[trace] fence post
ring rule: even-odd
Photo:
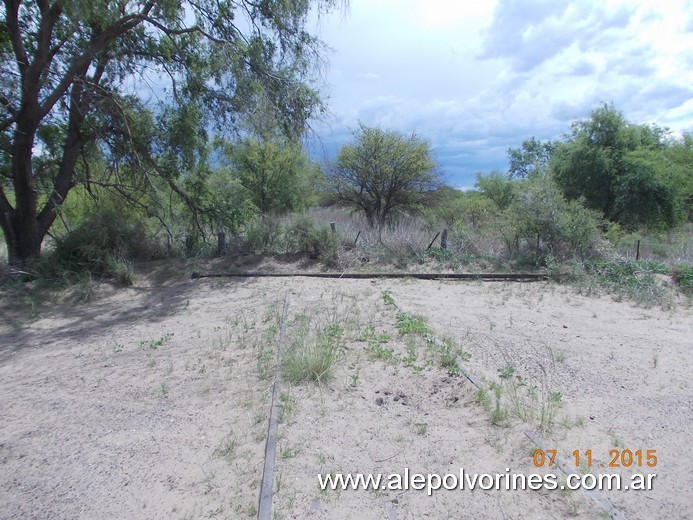
[[[448,242],[448,230],[446,227],[442,232],[441,239],[440,244],[441,242],[441,248],[445,250],[446,248],[447,250]]]
[[[218,241],[217,256],[222,256],[224,253],[226,249],[226,237],[225,233],[221,232],[217,233]]]
[[[336,226],[335,222],[330,222],[330,227],[333,233],[336,232]]]
[[[636,261],[638,261],[640,257],[640,240],[637,241],[636,252]]]

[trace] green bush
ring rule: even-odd
[[[143,220],[121,209],[108,206],[99,208],[74,229],[62,237],[57,238],[55,248],[40,265],[44,275],[50,275],[50,271],[73,273],[80,275],[89,274],[111,278],[123,284],[131,284],[133,276],[132,262],[136,260],[148,260],[164,256],[161,248],[150,239]]]
[[[306,254],[309,258],[320,261],[329,267],[335,267],[339,261],[339,252],[341,248],[341,236],[326,225],[317,226],[311,217],[303,215],[289,220],[283,224],[277,217],[269,216],[264,216],[256,220],[246,231],[246,241],[257,253],[296,254],[294,253]]]
[[[254,250],[257,254],[272,252],[278,252],[282,235],[282,228],[280,220],[276,217],[272,215],[263,215],[246,227],[245,236],[244,236],[246,244]]]
[[[600,240],[599,225],[602,221],[595,212],[584,208],[580,201],[566,201],[556,186],[547,179],[525,181],[517,188],[515,198],[505,213],[506,220],[503,233],[512,256],[523,257],[532,263],[544,266],[549,258],[561,260],[572,258],[586,259],[594,256]]]
[[[684,292],[689,293],[693,292],[693,265],[677,265],[672,270],[673,278],[677,284]]]

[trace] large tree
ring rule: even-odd
[[[676,185],[678,179],[690,173],[690,165],[678,164],[670,159],[668,151],[674,144],[665,130],[654,125],[639,125],[630,123],[612,105],[604,105],[592,112],[589,119],[574,123],[567,139],[556,145],[551,161],[551,169],[555,179],[568,199],[584,198],[587,207],[600,211],[606,218],[631,229],[641,226],[660,228],[670,228],[680,221],[682,216],[682,189]]]
[[[259,107],[270,112],[269,119],[292,137],[302,132],[308,119],[322,105],[310,79],[321,48],[319,42],[304,29],[312,5],[323,11],[334,7],[338,0],[111,0],[4,0],[0,10],[0,224],[7,244],[10,263],[20,266],[40,255],[42,241],[73,186],[92,181],[88,166],[92,157],[105,158],[115,169],[126,162],[129,168],[160,175],[184,198],[188,197],[177,184],[180,168],[202,159],[199,144],[206,141],[205,133],[216,122],[217,131],[234,128],[238,117]],[[158,106],[146,98],[162,98]],[[146,84],[154,84],[147,93]]]
[[[361,125],[354,135],[356,143],[341,147],[336,162],[327,174],[329,190],[340,203],[352,206],[362,211],[371,227],[383,227],[394,214],[401,211],[414,210],[436,191],[442,184],[441,175],[432,156],[429,142],[413,133],[408,135],[393,131]]]

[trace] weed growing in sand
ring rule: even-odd
[[[438,349],[439,363],[441,367],[455,373],[459,372],[459,368],[457,365],[458,360],[467,361],[471,358],[471,354],[463,349],[457,342],[451,338],[445,338]]]
[[[215,455],[225,459],[228,464],[232,464],[236,458],[236,454],[238,446],[238,442],[234,435],[232,431],[222,442],[219,447],[215,451]]]
[[[332,324],[322,327],[315,331],[309,329],[310,318],[305,317],[300,320],[298,328],[295,328],[291,344],[284,353],[282,360],[282,375],[290,383],[314,382],[320,384],[332,378],[334,367],[340,358],[343,341],[344,330],[340,325]]]
[[[497,370],[501,379],[507,380],[511,379],[515,372],[515,368],[509,365],[501,368],[498,368]]]
[[[289,459],[294,458],[301,454],[303,448],[299,446],[290,447],[288,446],[281,449],[280,453],[280,457],[285,460]]]
[[[385,289],[382,293],[383,300],[386,305],[391,306],[395,306],[395,301],[390,291]]]
[[[161,347],[170,341],[173,337],[175,333],[167,333],[155,340],[145,341],[140,341],[139,346],[141,348],[148,348],[153,350],[157,349]]]
[[[479,387],[475,393],[475,399],[477,403],[487,410],[490,410],[491,406],[491,400],[487,390],[483,387]]]
[[[416,316],[401,312],[397,316],[397,325],[400,335],[404,336],[405,335],[411,334],[423,336],[428,335],[432,333],[425,323],[426,319],[422,316]]]
[[[490,418],[491,422],[494,426],[498,426],[506,421],[508,417],[508,411],[501,404],[500,394],[497,394],[495,407],[492,412]]]
[[[295,414],[297,407],[297,403],[296,399],[289,394],[283,392],[280,394],[279,407],[279,423],[287,423],[291,421]]]
[[[377,334],[374,326],[369,325],[363,332],[360,338],[361,340],[366,342],[367,344],[366,350],[375,358],[389,363],[394,361],[395,359],[394,349],[385,347],[383,346],[390,341],[390,337],[387,333]]]

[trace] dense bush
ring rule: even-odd
[[[566,201],[557,187],[546,179],[534,181],[522,181],[517,190],[515,198],[506,212],[506,217],[514,229],[513,240],[508,247],[517,255],[526,257],[540,264],[544,264],[548,258],[566,259],[573,258],[585,259],[595,254],[600,238],[599,224],[601,220],[596,213],[585,208],[579,200]]]
[[[309,258],[320,261],[329,267],[333,267],[338,264],[342,238],[327,225],[317,225],[311,217],[304,215],[282,219],[270,215],[266,215],[259,218],[247,228],[245,235],[246,243],[257,253],[296,254],[294,253],[306,254]]]
[[[58,270],[63,272],[84,273],[115,279],[121,283],[128,284],[132,283],[132,262],[136,260],[148,260],[162,256],[162,250],[148,235],[144,222],[134,215],[112,206],[105,206],[96,209],[89,217],[71,231],[56,239],[55,247],[51,254],[41,265],[42,270]]]

